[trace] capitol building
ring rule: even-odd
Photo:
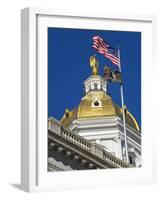
[[[97,169],[116,168],[120,168],[141,167],[141,133],[140,128],[135,118],[126,107],[125,110],[125,116],[127,140],[125,138],[123,123],[123,109],[114,102],[108,92],[108,86],[109,82],[104,79],[99,73],[92,70],[92,74],[84,81],[84,88],[85,94],[80,101],[79,105],[77,105],[71,110],[66,109],[60,121],[56,120],[53,116],[48,118],[48,171],[56,171],[79,170]],[[126,158],[126,152],[125,144],[128,147],[128,161]],[[124,143],[127,141],[127,144]]]

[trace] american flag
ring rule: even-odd
[[[99,36],[94,36],[93,39],[93,43],[92,47],[98,51],[98,52],[102,54],[107,58],[111,60],[111,62],[119,67],[120,66],[119,59],[117,54],[117,50],[113,48],[109,45],[105,43],[103,39]]]

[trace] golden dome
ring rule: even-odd
[[[93,118],[99,118],[104,117],[117,116],[121,118],[122,118],[122,110],[118,105],[114,104],[110,96],[108,96],[105,92],[101,91],[91,91],[91,92],[85,95],[82,99],[78,107],[73,109],[72,111],[69,111],[67,108],[64,115],[61,120],[62,125],[68,127],[74,119]],[[126,119],[126,123],[138,131],[140,131],[140,129],[137,122],[131,113],[126,109],[125,115]]]

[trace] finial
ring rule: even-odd
[[[96,55],[92,56],[90,56],[90,66],[92,69],[92,75],[98,75],[98,71],[99,63],[97,59],[96,60]]]
[[[69,109],[67,107],[65,110],[65,117],[68,117],[70,113]]]

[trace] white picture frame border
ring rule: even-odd
[[[36,191],[50,191],[64,189],[69,189],[78,188],[82,186],[77,183],[77,187],[74,187],[75,185],[71,183],[67,186],[67,184],[59,183],[58,187],[52,184],[47,186],[44,183],[44,186],[39,184],[39,165],[38,167],[39,160],[38,156],[39,144],[37,128],[37,117],[38,113],[37,108],[38,108],[37,101],[37,66],[36,62],[37,58],[37,16],[43,15],[48,16],[53,16],[72,17],[94,19],[106,19],[117,20],[150,22],[152,25],[152,29],[153,33],[152,42],[153,47],[152,50],[153,55],[153,60],[155,60],[156,50],[156,20],[155,16],[149,15],[137,15],[109,13],[108,14],[101,12],[94,13],[90,12],[74,11],[69,11],[48,9],[40,8],[27,8],[22,10],[21,21],[21,47],[22,51],[21,58],[21,64],[22,68],[21,73],[21,187],[23,190],[31,192]],[[152,143],[153,157],[152,170],[149,178],[143,180],[138,183],[136,180],[134,184],[144,183],[152,183],[156,182],[156,172],[155,147],[155,142],[153,139]],[[70,178],[71,172],[62,174],[62,172],[59,172],[60,176],[65,176],[66,178]],[[118,181],[118,183],[111,183],[111,185],[116,185],[121,184],[125,181]],[[98,177],[100,172],[94,171],[90,174],[95,173]],[[100,184],[101,187],[105,187],[110,184]],[[84,171],[85,172],[78,172],[86,176],[88,174]],[[85,187],[90,187],[90,184],[85,184]],[[94,185],[92,187],[97,187],[98,185]],[[72,176],[76,176],[75,172]],[[155,134],[153,134],[154,138],[155,138]]]

